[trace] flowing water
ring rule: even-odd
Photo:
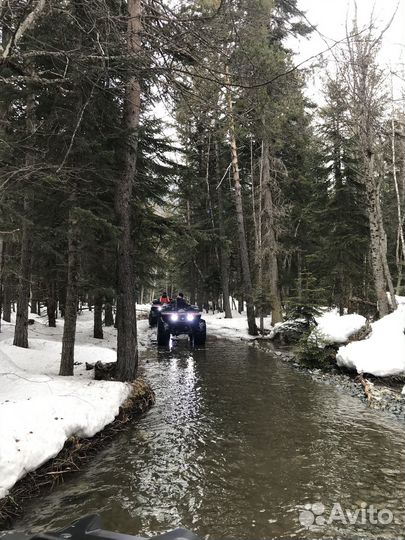
[[[173,351],[150,350],[145,354],[144,373],[157,393],[156,405],[129,429],[116,438],[80,473],[50,494],[29,504],[23,518],[16,524],[16,528],[34,531],[62,527],[78,517],[94,512],[101,514],[104,527],[118,531],[148,536],[182,525],[200,535],[216,539],[232,538],[255,539],[276,537],[323,538],[389,538],[397,540],[404,537],[405,483],[404,425],[380,413],[370,410],[357,400],[340,393],[331,386],[312,380],[310,376],[242,342],[208,340],[205,350],[190,351],[186,343],[181,341]],[[308,526],[315,517],[313,510],[318,513],[318,525]],[[352,511],[351,517],[351,525],[346,513]]]

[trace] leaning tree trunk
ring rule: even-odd
[[[21,347],[28,348],[28,315],[30,291],[32,260],[32,224],[31,220],[32,204],[32,193],[31,186],[26,186],[24,198],[24,214],[22,228],[21,253],[21,261],[17,301],[17,307],[16,322],[13,345]],[[29,94],[26,105],[27,127],[27,131],[28,137],[32,137],[35,132],[35,123],[34,119],[35,105],[35,95]],[[29,169],[33,167],[35,158],[32,149],[27,151],[26,160],[26,164]]]
[[[117,290],[117,354],[116,379],[123,381],[135,380],[138,363],[137,334],[136,323],[136,299],[133,258],[133,245],[131,237],[131,200],[136,170],[141,89],[138,78],[133,74],[127,82],[124,103],[124,113],[123,120],[124,126],[127,131],[127,138],[124,153],[124,171],[117,184],[115,199],[115,209],[120,230],[117,254],[118,271]],[[141,27],[141,0],[128,0],[127,46],[129,55],[135,59],[139,58],[141,47],[140,35]]]
[[[238,160],[238,156],[236,140],[231,91],[228,85],[227,92],[227,101],[230,141],[233,178],[235,193],[234,192],[236,210],[239,244],[242,270],[242,274],[244,286],[244,295],[247,306],[247,313],[248,331],[250,335],[257,335],[257,328],[255,318],[253,294],[253,289],[250,270],[248,251],[245,231],[242,196]],[[230,82],[228,77],[227,84]]]
[[[263,162],[262,177],[263,185],[262,189],[263,197],[263,204],[262,206],[263,216],[261,221],[263,229],[262,240],[262,247],[264,251],[264,259],[267,263],[266,268],[268,274],[270,297],[270,301],[272,312],[272,325],[283,321],[282,310],[281,295],[279,285],[278,263],[277,254],[277,243],[276,236],[272,190],[270,172],[269,150],[268,143],[264,141],[263,148]]]
[[[66,298],[64,316],[64,327],[62,341],[62,351],[59,375],[68,376],[73,375],[74,369],[74,351],[76,328],[79,281],[80,262],[79,257],[79,246],[80,242],[78,221],[75,213],[75,209],[71,208],[69,214],[68,262],[68,272],[67,279]]]

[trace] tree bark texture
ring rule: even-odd
[[[113,310],[111,302],[106,301],[105,306],[105,318],[104,323],[106,327],[114,326],[114,323]]]
[[[239,170],[235,128],[233,116],[233,108],[230,88],[228,85],[227,92],[227,101],[229,128],[230,142],[232,162],[232,166],[236,212],[238,233],[242,272],[244,287],[244,295],[247,306],[247,313],[248,331],[250,335],[257,335],[257,328],[255,320],[255,316],[253,296],[253,289],[250,270],[248,250],[245,230],[243,208],[241,185]],[[229,76],[227,81],[229,84]]]
[[[30,292],[32,263],[32,246],[33,242],[32,233],[32,225],[31,216],[33,201],[32,189],[30,185],[25,186],[24,203],[24,213],[22,227],[20,270],[17,303],[16,322],[13,345],[21,347],[28,348],[28,316]],[[29,94],[27,98],[26,107],[26,120],[28,141],[35,132],[35,122],[34,118],[35,110],[35,95]],[[34,163],[34,155],[32,150],[27,150],[26,159],[26,165],[31,168]],[[32,181],[32,178],[27,181]]]
[[[132,381],[136,376],[138,361],[136,317],[136,297],[133,259],[134,253],[131,237],[131,200],[136,171],[141,90],[137,76],[133,75],[128,79],[124,101],[124,114],[123,119],[124,127],[127,131],[127,138],[124,156],[124,168],[123,173],[117,184],[115,199],[115,207],[120,234],[117,256],[118,269],[117,302],[117,355],[116,378],[122,381]],[[127,46],[129,55],[135,58],[139,57],[141,50],[140,32],[141,28],[141,0],[128,0]]]
[[[267,142],[263,143],[262,194],[263,196],[262,211],[263,215],[261,221],[263,231],[261,245],[262,243],[264,270],[267,275],[266,284],[269,288],[270,301],[272,312],[272,325],[283,320],[278,268],[277,247],[273,201],[271,177],[270,172],[270,165],[269,146]]]
[[[94,320],[93,337],[97,339],[103,339],[102,317],[103,307],[103,297],[97,294],[95,297],[94,308]]]
[[[225,314],[225,318],[232,318],[232,313],[230,304],[229,283],[229,253],[226,247],[226,237],[223,219],[224,218],[223,209],[222,189],[222,185],[218,185],[217,189],[218,207],[218,214],[219,234],[220,238],[219,245],[220,272],[221,280],[221,284],[223,295],[223,307]],[[216,165],[216,175],[219,182],[220,182],[219,157],[218,143],[215,141]]]
[[[79,253],[80,240],[78,219],[75,213],[74,206],[69,211],[69,227],[68,250],[68,271],[66,293],[66,300],[64,308],[64,328],[62,340],[62,351],[59,375],[68,376],[73,375],[74,369],[74,351],[76,328],[79,281],[80,266]]]

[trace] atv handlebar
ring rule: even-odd
[[[148,540],[144,537],[136,536],[119,533],[102,529],[102,525],[100,517],[96,514],[92,514],[79,519],[74,522],[69,526],[58,531],[41,533],[30,536],[22,533],[15,532],[0,534],[0,538],[8,540]],[[196,535],[185,529],[179,528],[172,531],[156,536],[150,537],[149,540],[200,540]]]

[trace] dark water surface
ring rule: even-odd
[[[383,538],[398,539],[404,537],[405,483],[404,426],[378,412],[369,410],[356,399],[343,395],[331,386],[315,381],[278,360],[241,342],[210,340],[204,350],[191,352],[184,341],[172,352],[152,350],[145,354],[145,375],[156,391],[157,401],[155,407],[127,431],[118,437],[81,472],[49,495],[30,503],[24,516],[15,526],[20,529],[58,528],[87,513],[101,513],[105,527],[127,533],[150,535],[181,525],[209,538],[262,538],[295,536],[301,538]],[[322,517],[328,518],[333,505],[339,503],[343,511],[367,510],[373,504],[378,510],[386,509],[394,514],[394,522],[385,525],[363,522],[352,524],[338,512],[338,520],[307,529],[298,518],[305,505],[318,502],[326,506]],[[386,512],[382,519],[390,519]]]

